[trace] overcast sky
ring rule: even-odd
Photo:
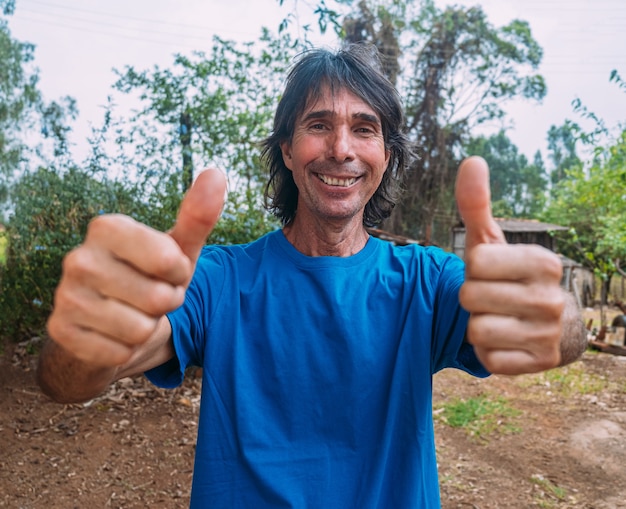
[[[36,63],[40,70],[42,88],[48,100],[70,95],[77,100],[81,114],[75,129],[74,141],[83,147],[89,124],[100,124],[102,108],[114,79],[112,69],[132,65],[140,69],[170,65],[173,54],[210,49],[212,36],[248,41],[258,38],[262,25],[274,30],[296,1],[302,18],[312,15],[306,4],[316,4],[315,0],[285,0],[286,7],[280,8],[276,0],[86,0],[16,0],[16,14],[9,19],[9,26],[15,38],[36,44]],[[515,127],[508,135],[530,159],[538,148],[546,155],[545,138],[550,125],[561,125],[566,118],[577,119],[570,104],[577,98],[611,126],[626,121],[626,93],[609,83],[610,71],[616,69],[626,80],[626,0],[459,0],[452,2],[437,0],[438,5],[454,4],[467,6],[480,4],[494,25],[501,26],[516,18],[529,21],[534,36],[544,49],[544,59],[540,71],[547,80],[548,95],[540,106],[518,101],[506,108]],[[333,45],[332,38],[317,41]]]

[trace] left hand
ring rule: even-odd
[[[491,213],[488,165],[481,157],[469,157],[460,165],[456,183],[456,199],[458,208],[466,228],[465,256],[466,268],[466,280],[460,291],[460,304],[471,313],[467,331],[467,340],[472,344],[479,359],[489,372],[510,375],[535,372],[555,367],[560,364],[561,317],[565,304],[565,297],[560,285],[562,266],[557,255],[545,248],[535,245],[519,244],[509,245]]]

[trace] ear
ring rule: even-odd
[[[290,170],[292,170],[292,160],[290,143],[286,141],[285,141],[280,144],[280,145],[285,166]]]

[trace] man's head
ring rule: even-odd
[[[335,53],[325,50],[313,50],[305,53],[289,73],[284,94],[277,108],[272,134],[265,140],[263,155],[270,169],[270,178],[266,192],[266,201],[270,210],[285,224],[291,223],[295,217],[299,192],[291,173],[284,163],[281,146],[291,142],[297,122],[308,107],[320,100],[326,92],[334,96],[346,91],[370,106],[380,119],[384,141],[384,149],[389,155],[389,162],[380,185],[365,207],[363,223],[367,226],[373,226],[389,216],[394,205],[397,193],[402,182],[409,155],[408,143],[403,131],[404,118],[400,101],[394,88],[381,72],[375,49],[362,45],[351,45]]]

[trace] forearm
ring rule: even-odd
[[[584,322],[574,298],[569,292],[564,292],[565,296],[565,306],[562,315],[562,330],[560,346],[561,360],[559,365],[563,366],[573,362],[580,358],[586,349],[588,344],[587,333]]]
[[[60,403],[76,403],[90,400],[102,393],[116,378],[118,368],[88,365],[75,357],[61,346],[49,338],[45,343],[39,357],[37,372],[37,382],[43,392],[52,399]]]
[[[137,347],[128,361],[124,365],[109,367],[103,367],[83,362],[50,338],[45,343],[39,358],[37,374],[37,382],[44,393],[54,400],[61,403],[73,403],[86,401],[92,399],[100,394],[113,382],[121,378],[136,375],[162,364],[172,358],[175,354],[171,336],[171,329],[169,321],[166,317],[162,317],[156,329],[150,338],[143,344]]]

